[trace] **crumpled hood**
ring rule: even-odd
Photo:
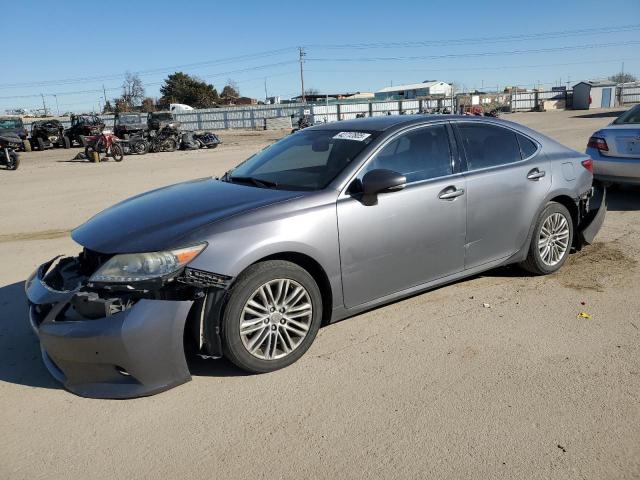
[[[207,224],[244,212],[300,196],[303,192],[298,192],[260,188],[224,182],[210,178],[204,178],[157,189],[131,198],[113,206],[98,214],[72,232],[72,238],[82,246],[101,253],[130,253],[156,251],[177,247],[182,237]]]

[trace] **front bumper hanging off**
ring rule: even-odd
[[[142,298],[126,304],[85,292],[79,285],[70,289],[54,288],[46,282],[46,276],[56,259],[40,266],[26,281],[25,288],[29,304],[29,320],[40,341],[43,360],[50,373],[70,391],[81,396],[100,398],[130,398],[155,394],[191,380],[184,352],[183,338],[185,325],[193,300],[162,300]],[[88,319],[81,315],[88,311],[93,312]],[[104,316],[95,315],[103,307]]]

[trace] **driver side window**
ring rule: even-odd
[[[377,169],[385,169],[394,171],[404,175],[409,183],[446,176],[452,174],[452,160],[447,129],[445,125],[435,125],[411,131],[398,137],[389,143],[370,160],[359,176],[361,178],[369,171]]]

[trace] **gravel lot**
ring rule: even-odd
[[[640,478],[640,189],[624,188],[610,192],[610,210],[596,244],[571,257],[560,273],[547,277],[529,277],[514,268],[503,268],[381,308],[322,329],[310,351],[292,367],[270,374],[249,377],[224,361],[200,361],[193,364],[194,381],[154,397],[124,401],[103,401],[79,398],[61,389],[42,366],[37,341],[27,325],[23,281],[35,266],[57,254],[78,252],[67,233],[99,210],[139,192],[188,179],[219,174],[284,133],[221,132],[224,143],[219,149],[128,157],[120,164],[70,161],[78,149],[25,153],[18,172],[0,171],[0,384],[0,479],[175,478],[440,478],[603,479]],[[505,117],[536,128],[572,147],[583,150],[590,132],[612,121],[613,111],[519,113]],[[580,312],[589,312],[591,319],[577,318]]]

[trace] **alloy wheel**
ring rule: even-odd
[[[538,241],[538,248],[541,260],[547,266],[552,267],[558,264],[563,258],[569,247],[569,239],[570,233],[568,219],[563,215],[557,212],[548,216],[543,223],[540,230]]]
[[[242,342],[247,351],[255,357],[264,360],[273,360],[285,357],[298,348],[308,334],[313,318],[313,309],[309,293],[302,285],[295,281],[290,279],[279,278],[266,282],[255,290],[246,302],[242,311],[239,326]]]

